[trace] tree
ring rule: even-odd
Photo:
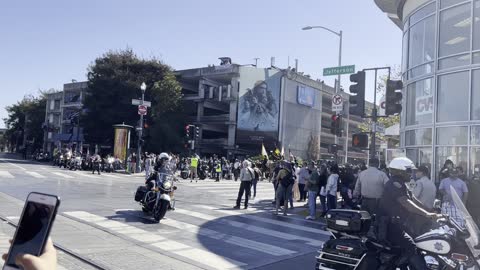
[[[315,135],[311,134],[309,139],[307,153],[307,159],[310,160],[315,160],[315,161],[320,159],[320,140],[318,135]]]
[[[143,81],[147,86],[144,99],[152,102],[152,106],[148,111],[149,126],[146,133],[147,147],[151,151],[167,150],[166,141],[173,146],[181,145],[181,128],[177,130],[177,119],[169,114],[182,110],[180,106],[181,96],[181,86],[176,80],[171,68],[155,58],[147,59],[141,59],[130,49],[120,51],[111,51],[96,59],[88,69],[88,88],[85,103],[85,113],[81,116],[81,121],[87,141],[98,144],[107,145],[113,145],[113,129],[112,125],[124,123],[135,127],[138,126],[139,117],[136,106],[132,106],[131,100],[140,98],[141,94],[140,86]],[[163,136],[166,131],[172,132],[167,136]],[[132,134],[134,139],[136,134]],[[152,138],[149,143],[148,138]]]
[[[5,137],[10,143],[13,146],[18,150],[20,146],[24,144],[23,138],[25,137],[27,142],[31,148],[31,149],[36,150],[42,147],[44,134],[42,128],[45,121],[46,102],[45,91],[40,91],[40,95],[38,98],[31,95],[26,96],[20,101],[15,104],[5,107],[8,114],[7,118],[3,119],[7,129]]]

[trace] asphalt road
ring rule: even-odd
[[[140,206],[132,199],[136,187],[143,184],[143,177],[139,175],[109,174],[95,175],[85,171],[69,171],[43,163],[19,160],[16,155],[0,153],[0,216],[17,222],[27,194],[33,191],[55,194],[61,197],[62,203],[51,235],[56,243],[107,269],[278,269],[314,269],[316,252],[329,235],[323,229],[323,224],[317,221],[305,221],[303,216],[293,212],[303,212],[302,203],[297,203],[294,210],[286,217],[272,215],[273,188],[269,182],[259,182],[256,198],[247,210],[233,210],[239,183],[231,180],[224,180],[219,183],[208,180],[191,183],[187,180],[180,180],[176,194],[176,210],[167,212],[166,218],[157,224],[142,212]],[[93,269],[67,254],[60,254],[59,263],[61,269]],[[6,240],[12,237],[13,228],[0,222],[0,253],[4,253],[8,247]]]

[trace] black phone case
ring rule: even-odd
[[[27,196],[27,200],[25,200],[25,204],[22,211],[21,217],[18,224],[17,225],[17,229],[13,238],[13,242],[15,242],[15,239],[17,235],[18,226],[19,226],[23,219],[24,212],[28,201],[28,197],[32,194],[37,194],[45,196],[54,197],[55,197],[57,202],[56,203],[51,221],[47,230],[46,237],[43,242],[40,250],[40,254],[33,254],[36,256],[40,256],[43,251],[45,248],[46,243],[50,234],[51,229],[55,220],[60,204],[60,197],[59,197],[55,195],[37,192],[32,192]],[[13,244],[9,249],[9,255],[13,246]],[[7,260],[8,262],[8,257]]]

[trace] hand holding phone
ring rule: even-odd
[[[28,196],[11,246],[8,255],[3,258],[7,260],[2,270],[14,270],[21,269],[30,270],[56,269],[56,253],[52,242],[48,237],[56,215],[60,201],[57,196],[32,192]]]

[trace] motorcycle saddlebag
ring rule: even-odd
[[[317,258],[316,269],[335,269],[339,270],[346,269],[356,269],[361,263],[368,251],[368,249],[360,240],[356,239],[333,239],[326,241]]]
[[[369,213],[365,211],[351,210],[337,209],[333,209],[327,212],[326,219],[328,228],[334,230],[341,232],[358,234],[367,233],[370,228],[371,224],[371,217]]]
[[[137,189],[136,193],[135,194],[135,198],[134,198],[136,202],[140,202],[141,201],[145,198],[145,194],[147,193],[147,188],[144,186],[139,186]]]

